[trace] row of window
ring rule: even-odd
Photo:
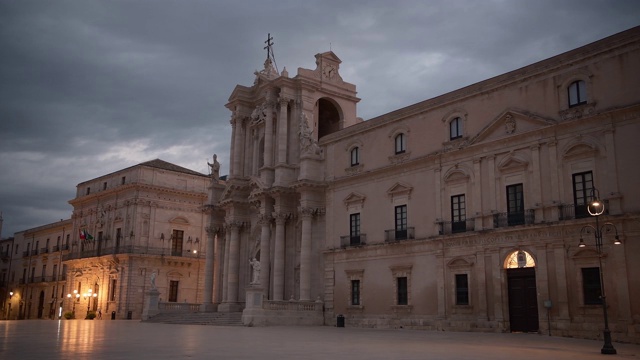
[[[494,227],[511,226],[520,225],[531,222],[530,214],[525,211],[524,202],[524,188],[522,183],[506,186],[507,211],[505,215],[499,214],[494,215]],[[594,188],[592,171],[573,174],[573,194],[575,219],[589,216],[587,206],[592,199]],[[441,229],[441,234],[466,232],[473,229],[471,225],[467,225],[466,210],[466,199],[465,194],[457,194],[450,197],[450,210],[451,228]],[[395,207],[395,226],[393,240],[402,240],[408,238],[407,205],[400,205]],[[351,213],[349,217],[349,246],[362,244],[361,237],[361,213]]]
[[[582,79],[571,83],[567,89],[568,93],[568,106],[572,107],[588,103],[587,102],[587,98],[586,83]],[[455,117],[449,121],[449,140],[455,140],[463,137],[463,119],[460,117]],[[396,135],[394,141],[396,155],[403,154],[406,150],[406,134],[402,133]],[[360,160],[359,147],[355,147],[351,149],[350,158],[350,166],[356,166],[360,164]]]
[[[598,305],[602,304],[601,291],[600,272],[598,267],[581,268],[582,276],[582,289],[584,305]],[[469,294],[469,285],[468,274],[455,274],[455,305],[462,306],[470,305]],[[408,277],[404,276],[396,277],[396,305],[409,305]],[[361,298],[361,279],[351,279],[350,300],[350,305],[354,306],[358,306],[362,305]]]
[[[106,190],[107,188],[107,183],[105,180],[102,185],[102,190]],[[124,175],[121,179],[121,185],[124,185],[126,182],[126,178]],[[91,192],[91,188],[90,186],[86,188],[86,195],[89,195]]]

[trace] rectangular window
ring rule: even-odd
[[[514,185],[507,186],[507,211],[508,225],[511,226],[517,225],[521,225],[525,223],[524,212],[523,189],[523,184],[516,184]]]
[[[30,282],[33,283],[34,281],[35,276],[35,272],[36,268],[34,267],[32,267],[31,272],[30,278]]]
[[[408,305],[408,296],[407,277],[398,277],[397,280],[397,305]]]
[[[405,136],[402,132],[401,134],[398,134],[395,138],[395,154],[401,154],[405,152],[406,150],[406,143]]]
[[[91,191],[90,187],[89,186],[86,190],[86,195],[89,195]]]
[[[42,266],[41,278],[42,276],[42,281],[45,281],[46,273],[46,266],[44,263]]]
[[[170,302],[177,302],[178,296],[178,289],[179,281],[177,281],[171,280],[169,289],[168,300]]]
[[[350,214],[350,245],[356,245],[360,244],[360,215],[361,214],[358,213],[354,214]]]
[[[593,184],[593,176],[591,171],[581,173],[573,174],[573,182],[574,208],[575,218],[581,218],[588,217],[587,205],[592,200]]]
[[[360,280],[351,280],[351,305],[360,305]]]
[[[583,291],[584,301],[584,305],[597,305],[602,304],[601,293],[600,273],[598,267],[594,267],[590,268],[582,268]]]
[[[468,278],[468,274],[455,274],[456,298],[456,305],[469,305],[469,297]]]
[[[457,139],[462,137],[462,122],[460,118],[461,117],[455,117],[450,123],[450,140],[452,140]]]
[[[452,231],[453,233],[464,232],[466,231],[466,212],[465,195],[456,195],[451,197],[451,211]]]
[[[359,149],[360,148],[356,147],[351,150],[351,163],[350,161],[351,166],[355,166],[359,165]]]
[[[60,280],[60,279],[57,272],[57,264],[54,264],[53,267],[53,272],[54,280],[56,281]]]
[[[172,250],[171,255],[174,256],[182,256],[183,250],[183,237],[184,235],[182,230],[173,230],[172,239]]]
[[[126,177],[124,175],[121,179],[121,185],[124,185],[126,181]]]
[[[574,82],[569,85],[568,91],[569,105],[570,107],[579,105],[587,103],[586,84],[584,80],[580,80]]]
[[[109,289],[109,293],[108,297],[109,301],[115,301],[116,299],[116,288],[117,280],[115,279],[111,279]]]
[[[106,190],[107,188],[107,182],[103,182],[103,190]]]
[[[407,239],[407,206],[405,205],[395,206],[395,240],[400,240]]]

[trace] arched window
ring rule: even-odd
[[[450,121],[450,140],[461,138],[463,134],[462,124],[462,120],[459,116]]]
[[[586,84],[584,80],[579,80],[571,83],[568,88],[568,95],[569,107],[571,107],[587,103],[587,99]]]
[[[399,133],[395,138],[395,154],[400,154],[405,152],[406,150],[406,141],[404,133]]]
[[[351,150],[350,155],[350,164],[351,166],[355,166],[359,165],[359,147],[355,147]]]

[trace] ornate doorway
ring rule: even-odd
[[[509,314],[510,328],[512,332],[537,332],[539,328],[537,297],[535,266],[535,262],[529,253],[521,250],[512,253],[508,256],[505,265],[507,270],[508,288]]]

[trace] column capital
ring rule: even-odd
[[[245,226],[245,223],[241,221],[235,220],[230,220],[232,221],[227,221],[225,225],[227,226],[225,227],[233,230],[234,229],[240,229]]]
[[[276,224],[282,225],[285,224],[288,219],[289,219],[290,215],[289,213],[281,212],[274,212],[273,211],[272,216],[275,220]]]
[[[258,223],[261,225],[269,225],[273,219],[274,218],[270,215],[268,214],[264,214],[260,213],[262,214],[258,214]]]
[[[283,95],[279,96],[277,100],[280,106],[287,106],[291,99],[285,96],[281,96]]]

